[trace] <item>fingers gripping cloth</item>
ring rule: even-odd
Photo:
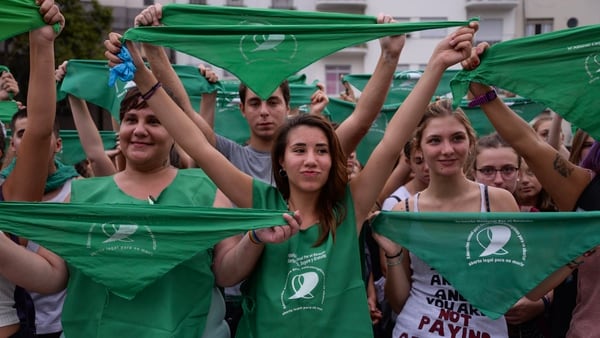
[[[136,69],[130,54],[128,50],[125,46],[122,46],[121,50],[118,56],[123,62],[120,64],[110,68],[109,78],[108,85],[110,87],[114,86],[117,78],[124,82],[133,80]]]

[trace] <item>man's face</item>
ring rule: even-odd
[[[243,115],[246,119],[253,135],[259,138],[266,139],[272,139],[279,128],[284,122],[289,112],[289,108],[284,99],[281,88],[278,88],[267,100],[263,100],[252,91],[247,89],[245,101],[240,104],[240,109]]]
[[[21,144],[24,134],[26,130],[27,124],[28,119],[26,117],[15,120],[15,127],[11,139],[10,145],[15,154],[18,154],[18,150]],[[51,160],[54,160],[54,155],[61,150],[62,144],[62,140],[52,133],[51,143],[49,151]]]

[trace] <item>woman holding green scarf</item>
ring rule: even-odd
[[[209,143],[201,131],[167,94],[144,63],[138,50],[133,44],[127,43],[137,70],[134,79],[151,108],[177,142],[198,164],[235,205],[244,208],[288,209],[302,215],[300,225],[293,224],[288,227],[267,228],[249,232],[239,241],[224,241],[215,247],[215,261],[212,267],[221,286],[233,285],[247,278],[244,294],[244,315],[238,328],[237,337],[372,337],[372,327],[361,275],[357,236],[398,156],[434,93],[444,71],[450,66],[469,56],[472,39],[478,24],[473,22],[471,27],[462,27],[439,43],[423,76],[411,94],[395,114],[381,142],[372,154],[364,169],[349,184],[346,169],[346,158],[331,124],[322,117],[303,115],[288,120],[278,133],[272,153],[273,167],[277,189],[253,179],[236,168]],[[117,55],[121,52],[120,35],[113,33],[105,43],[111,67],[123,62]]]

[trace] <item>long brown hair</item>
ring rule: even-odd
[[[287,145],[289,132],[294,129],[300,126],[306,126],[320,129],[325,135],[328,141],[331,160],[331,168],[327,180],[321,189],[318,198],[317,204],[319,207],[319,236],[314,246],[320,246],[331,233],[335,241],[336,227],[340,225],[346,216],[346,206],[344,202],[348,178],[346,168],[346,157],[344,153],[331,123],[324,118],[319,116],[302,114],[287,120],[285,124],[280,128],[275,138],[272,150],[272,169],[276,185],[285,200],[289,200],[290,196],[290,188],[288,179],[286,175],[282,175],[280,161],[284,156]]]

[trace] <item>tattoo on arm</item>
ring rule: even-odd
[[[558,153],[556,153],[556,156],[553,162],[553,166],[554,170],[558,172],[561,176],[565,177],[565,178],[570,176],[573,171],[573,166],[570,162],[565,159]]]

